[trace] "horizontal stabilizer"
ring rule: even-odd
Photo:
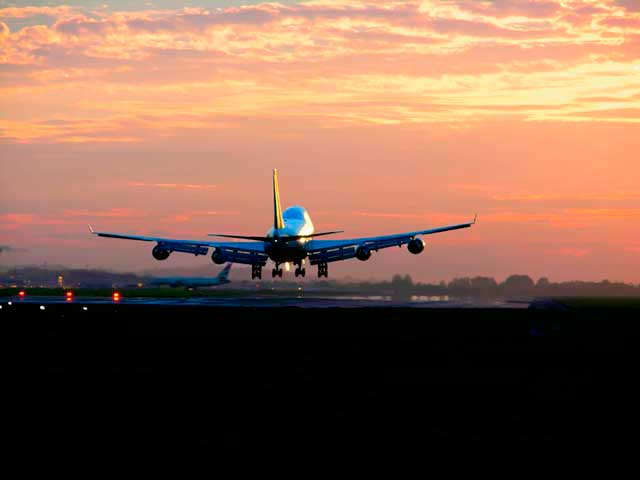
[[[249,236],[237,235],[217,234],[207,234],[210,236],[228,238],[240,239],[258,241],[269,241],[269,237],[259,236]]]
[[[344,233],[344,231],[330,231],[328,232],[321,232],[315,233],[308,235],[302,235],[290,236],[280,237],[281,239],[284,238],[288,241],[289,240],[296,240],[304,238],[311,238],[321,236],[331,235],[333,234]]]
[[[299,240],[305,238],[311,238],[319,236],[331,235],[332,234],[343,233],[343,231],[332,231],[328,232],[321,232],[308,235],[285,235],[277,237],[255,236],[230,235],[224,234],[207,234],[211,236],[229,238],[251,240],[255,241],[272,242],[276,240],[285,242]]]

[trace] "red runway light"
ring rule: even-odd
[[[71,291],[67,291],[65,295],[67,301],[72,301],[73,299],[73,292]]]
[[[119,292],[114,292],[113,295],[113,301],[117,302],[120,301],[121,297]]]
[[[22,290],[18,292],[19,297],[24,298],[26,294],[27,293],[23,290]]]

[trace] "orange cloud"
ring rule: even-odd
[[[354,2],[337,0],[299,3],[294,5],[263,4],[216,10],[196,9],[113,12],[63,8],[47,11],[58,19],[53,25],[31,25],[12,33],[2,27],[2,61],[6,67],[0,78],[8,110],[36,113],[9,117],[1,135],[8,142],[34,142],[97,143],[136,142],[150,134],[165,137],[181,130],[235,128],[238,124],[228,118],[273,118],[287,112],[299,118],[313,119],[328,127],[335,125],[378,125],[441,122],[474,122],[509,117],[515,120],[638,122],[639,102],[635,80],[640,67],[639,15],[619,3],[548,0],[531,2],[411,1]],[[619,93],[616,103],[597,100],[602,91]],[[40,9],[10,9],[13,16],[36,15]],[[580,23],[562,22],[566,14],[586,20]],[[88,84],[93,95],[78,95]],[[591,97],[588,110],[578,100]],[[62,119],[69,123],[46,124],[42,122]]]

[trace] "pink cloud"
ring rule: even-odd
[[[462,10],[484,15],[500,17],[509,16],[522,16],[534,18],[540,18],[551,17],[563,11],[564,7],[560,2],[553,0],[530,0],[522,2],[507,0],[478,1],[474,0],[459,0],[445,2],[454,5],[459,6]]]
[[[406,220],[406,219],[413,220],[419,220],[423,223],[426,221],[430,223],[441,223],[471,220],[469,216],[454,215],[442,213],[414,213],[392,212],[372,212],[356,211],[351,213],[352,215],[360,217]]]
[[[72,7],[66,6],[49,7],[47,6],[28,6],[26,7],[12,7],[0,8],[0,18],[26,18],[38,15],[43,15],[55,17],[60,17],[65,16],[74,10]]]
[[[23,226],[36,225],[69,225],[77,222],[62,218],[58,218],[54,216],[44,216],[35,214],[9,213],[8,214],[0,215],[0,228],[7,230],[14,230]]]
[[[89,210],[85,209],[81,210],[66,210],[63,212],[63,216],[68,217],[97,218],[138,218],[146,216],[146,212],[137,209],[127,208],[114,208],[107,210]]]
[[[215,189],[219,187],[218,185],[214,184],[197,184],[175,183],[158,183],[136,182],[131,182],[126,185],[133,187],[146,187],[166,189],[193,190],[206,190]]]
[[[603,19],[600,23],[607,27],[613,27],[640,30],[640,15],[632,16],[620,17],[614,17]]]

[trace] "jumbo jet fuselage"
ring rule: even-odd
[[[282,214],[283,225],[279,228],[271,227],[265,235],[273,241],[265,243],[265,252],[271,260],[277,263],[298,262],[306,258],[307,254],[305,245],[310,239],[314,232],[314,226],[306,209],[300,206],[293,206],[286,209]],[[295,236],[303,237],[296,240],[279,240],[288,237],[297,237]]]

